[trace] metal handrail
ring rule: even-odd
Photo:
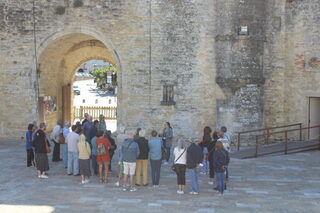
[[[302,130],[309,130],[315,128],[319,128],[320,131],[320,125],[318,125],[316,126],[306,127],[302,128],[286,130],[282,131],[274,132],[266,134],[256,135],[256,150],[255,157],[258,157],[259,139],[259,137],[262,137],[268,135],[268,136],[278,134],[284,133],[285,141],[285,147],[284,154],[287,154],[288,152],[288,132],[300,131],[300,140],[302,140]],[[319,136],[319,150],[320,148],[320,134]]]
[[[252,130],[245,131],[239,132],[237,132],[238,136],[238,152],[240,149],[241,134],[243,134],[255,132],[267,131],[266,138],[266,144],[269,144],[270,129],[271,130],[290,127],[296,126],[299,126],[299,129],[303,128],[302,127],[302,123],[296,123],[294,124],[286,125],[274,127],[265,128]],[[301,139],[302,135],[300,132],[300,137]]]

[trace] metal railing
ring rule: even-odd
[[[289,132],[300,131],[300,142],[302,139],[302,130],[308,130],[316,128],[319,128],[319,133],[320,131],[320,125],[316,125],[318,126],[307,127],[301,128],[301,125],[300,128],[287,130],[279,131],[266,134],[256,135],[256,146],[255,157],[258,157],[259,143],[259,137],[263,137],[278,134],[284,134],[284,138],[285,144],[284,154],[288,154],[288,134]],[[320,135],[318,136],[319,144],[319,150],[320,148]]]
[[[75,120],[83,120],[84,118],[84,114],[87,113],[92,116],[94,120],[98,120],[100,115],[104,115],[106,120],[116,120],[117,118],[117,108],[115,107],[93,107],[85,106],[81,106],[79,107],[74,107],[73,111],[74,119]]]
[[[239,132],[237,133],[238,135],[237,139],[238,145],[237,149],[240,150],[241,140],[241,134],[244,134],[258,132],[267,132],[264,134],[266,138],[265,137],[266,144],[269,144],[269,139],[271,134],[273,134],[274,133],[270,131],[272,130],[286,128],[290,127],[299,126],[300,134],[300,141],[302,138],[302,123],[296,123],[294,124],[287,125],[281,126],[273,127],[258,129],[246,131]]]

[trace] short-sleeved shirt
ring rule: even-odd
[[[103,143],[105,147],[106,153],[105,155],[98,155],[97,153],[97,162],[110,162],[110,157],[109,152],[110,146],[110,142],[107,138],[101,137],[99,137],[96,141],[96,148],[98,149],[99,144],[102,143]]]

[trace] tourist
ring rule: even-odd
[[[68,147],[66,143],[63,144],[61,144],[62,148],[63,155],[62,153],[64,166],[66,169],[68,165]],[[64,138],[66,139],[67,136],[70,132],[70,121],[66,121],[64,124],[63,133]]]
[[[50,140],[54,143],[54,148],[53,152],[52,159],[53,162],[57,162],[63,160],[60,157],[60,140],[59,142],[60,135],[62,132],[62,121],[60,120],[58,120],[56,125],[53,129],[50,136]]]
[[[96,141],[97,155],[97,161],[99,168],[99,172],[100,182],[103,183],[107,183],[108,170],[108,166],[110,162],[110,157],[109,153],[110,147],[110,142],[105,136],[103,132],[104,131],[100,131],[99,130],[98,135],[99,136]],[[103,172],[104,169],[104,174]]]
[[[187,159],[187,154],[185,145],[183,140],[179,138],[178,142],[178,146],[174,148],[173,154],[174,156],[174,164],[175,170],[177,177],[177,182],[178,188],[177,193],[180,194],[184,194],[185,184],[186,163]]]
[[[148,154],[149,152],[148,141],[145,137],[145,130],[139,130],[139,137],[135,140],[137,143],[139,147],[140,153],[137,159],[136,170],[136,185],[139,186],[142,184],[144,185],[142,186],[147,186],[148,184]],[[141,183],[141,175],[142,173],[143,180]]]
[[[117,157],[118,161],[117,165],[118,165],[117,169],[118,167],[117,183],[116,181],[115,186],[120,186],[120,183],[123,178],[123,162],[122,153],[122,149],[121,147],[123,146],[118,146],[115,153]]]
[[[90,142],[91,135],[91,131],[93,127],[93,123],[92,121],[93,119],[91,115],[88,115],[87,118],[87,120],[82,127],[83,132],[86,138],[86,141]]]
[[[224,126],[222,126],[220,130],[223,132],[223,138],[228,140],[229,144],[231,143],[231,136],[230,136],[228,132],[227,134],[227,128]]]
[[[79,134],[76,133],[77,130],[77,126],[73,125],[71,129],[72,129],[72,133],[71,131],[67,136],[65,141],[66,141],[68,148],[68,159],[67,174],[70,175],[79,176],[79,152],[78,145],[80,138]]]
[[[35,149],[35,158],[36,166],[38,174],[38,178],[43,178],[45,179],[49,177],[45,175],[45,171],[48,171],[49,169],[49,165],[48,160],[47,153],[50,152],[50,147],[49,149],[50,144],[48,143],[47,138],[45,133],[46,127],[45,123],[41,123],[40,126],[39,130],[36,131],[34,140],[33,141],[33,145]]]
[[[85,126],[84,125],[88,120],[88,118],[89,114],[87,113],[84,114],[85,119],[82,121],[81,126]]]
[[[103,131],[105,133],[107,130],[107,128],[105,120],[105,116],[102,114],[100,114],[99,118],[99,122],[98,131]]]
[[[228,165],[230,160],[229,155],[227,151],[223,149],[223,146],[221,142],[217,140],[216,145],[216,149],[214,152],[214,158],[213,163],[214,161],[214,166],[218,190],[222,195],[224,191],[224,190],[226,187],[224,179],[224,173]]]
[[[112,170],[111,169],[112,159],[114,155],[115,151],[117,148],[117,146],[114,139],[113,139],[111,135],[112,135],[111,131],[109,130],[107,130],[106,133],[106,137],[110,142],[110,148],[109,152],[110,158],[109,168],[108,168],[111,173]]]
[[[91,175],[90,166],[90,162],[91,150],[90,146],[88,142],[86,142],[85,137],[82,133],[80,136],[80,137],[78,145],[79,155],[79,167],[81,178],[81,183],[84,184],[88,183],[89,182],[89,178]]]
[[[116,153],[118,160],[118,167],[117,165],[118,173],[117,182],[115,184],[116,186],[120,186],[120,183],[123,178],[123,166],[122,153],[122,149],[121,151],[122,144],[125,139],[127,139],[128,135],[125,132],[125,128],[124,126],[120,126],[118,134],[116,138],[116,147],[117,145]]]
[[[77,129],[75,132],[80,135],[82,132],[83,128],[80,121],[77,121],[75,125],[76,125]]]
[[[37,125],[37,122],[33,122],[32,124],[34,125],[32,131],[33,132],[32,135],[32,142],[34,140],[36,132],[40,129],[39,128]]]
[[[203,156],[204,156],[202,164],[203,164],[203,167],[201,169],[201,174],[206,174],[206,176],[209,172],[209,168],[208,153],[209,152],[208,149],[209,144],[213,142],[212,141],[211,135],[212,131],[210,127],[206,126],[204,129],[204,132],[202,140],[199,144],[203,151]]]
[[[141,130],[141,128],[137,128],[134,136],[134,141],[137,141],[139,138],[139,134]]]
[[[192,190],[189,194],[196,195],[200,194],[199,193],[198,170],[198,167],[199,169],[201,165],[200,165],[203,159],[203,155],[202,150],[200,146],[196,144],[194,140],[189,140],[190,145],[187,150],[187,166],[189,175],[191,180]]]
[[[164,142],[165,154],[165,165],[167,165],[170,158],[170,154],[172,143],[173,137],[173,133],[172,128],[169,122],[165,122],[163,131],[162,138]]]
[[[160,173],[161,169],[162,155],[163,142],[162,141],[158,136],[157,138],[157,133],[154,129],[151,133],[152,138],[148,141],[149,150],[149,154],[151,169],[152,183],[154,187],[159,187]]]
[[[215,145],[217,141],[219,138],[217,131],[214,131],[213,135],[212,136],[212,142],[208,144],[208,151],[207,158],[209,162],[209,180],[208,184],[211,185],[215,184],[214,183],[215,174],[214,171],[214,165],[213,158],[215,149]]]
[[[35,166],[34,157],[34,151],[32,145],[32,138],[34,125],[33,124],[29,124],[28,126],[28,130],[25,135],[26,135],[26,139],[25,146],[27,154],[27,167],[32,167],[30,166],[34,167]]]
[[[97,138],[102,136],[102,133],[101,132],[103,131],[98,131],[96,135],[92,138],[90,143],[91,149],[91,163],[93,171],[94,176],[95,175],[98,175],[98,170],[97,157],[97,153],[96,142]],[[99,132],[101,133],[101,135],[99,135],[98,136]]]
[[[226,130],[225,126],[224,128],[220,128],[223,130],[220,130],[218,134],[219,137],[218,142],[219,140],[222,144],[223,145],[223,149],[229,152],[230,152],[230,142],[227,138],[231,136],[226,136],[224,131],[226,131]],[[227,167],[225,171],[226,179],[228,179],[229,174],[228,169]]]
[[[128,136],[125,132],[125,127],[121,126],[119,129],[119,132],[116,138],[116,143],[117,147],[120,147],[125,139],[127,139]]]
[[[133,133],[129,133],[127,138],[123,143],[121,147],[123,164],[124,168],[123,173],[124,173],[123,182],[124,186],[123,190],[125,191],[129,190],[132,191],[136,191],[137,189],[133,186],[134,184],[134,177],[136,169],[136,160],[140,153],[138,144],[133,140],[134,136],[134,134]],[[130,177],[130,184],[128,188],[127,186],[127,180],[129,175]]]
[[[90,137],[89,135],[89,141],[87,142],[90,142],[92,138],[96,135],[97,135],[98,130],[99,126],[99,121],[97,120],[96,119],[93,123],[93,125],[90,130],[90,135],[89,133]],[[104,133],[105,135],[105,131],[103,131]]]

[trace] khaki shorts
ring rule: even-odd
[[[134,162],[123,162],[123,173],[126,175],[134,175],[136,170],[136,163]]]

